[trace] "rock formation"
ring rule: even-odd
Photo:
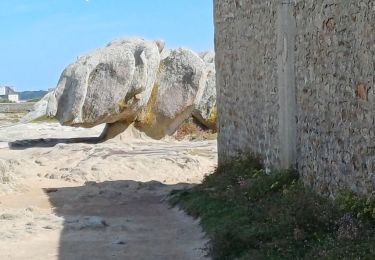
[[[140,129],[144,131],[150,136],[156,138],[160,138],[164,136],[173,134],[179,125],[190,116],[194,108],[196,100],[200,100],[204,89],[207,75],[205,63],[197,54],[189,50],[181,49],[170,51],[169,56],[162,60],[160,65],[157,79],[154,86],[154,97],[151,98],[148,108],[139,118],[139,122]]]
[[[56,117],[62,125],[82,127],[93,127],[106,122],[107,126],[101,137],[109,139],[123,132],[130,124],[134,123],[136,127],[150,136],[157,139],[173,134],[180,124],[193,114],[198,120],[209,127],[215,127],[216,121],[216,97],[215,84],[214,53],[210,52],[198,54],[190,50],[184,49],[168,50],[162,41],[148,41],[143,39],[136,38],[113,41],[103,48],[81,57],[63,71],[56,90],[48,98],[46,113]]]
[[[20,121],[21,123],[25,123],[30,122],[43,116],[47,115],[47,110],[48,106],[50,106],[50,110],[53,110],[52,106],[53,104],[53,102],[51,102],[51,98],[53,97],[53,92],[49,92],[51,93],[47,93],[41,100],[34,104],[33,109],[33,110],[23,117]]]
[[[214,64],[215,60],[215,52],[213,51],[207,51],[205,52],[201,52],[199,55],[205,62],[210,64]]]
[[[205,82],[205,85],[202,97],[198,101],[192,114],[198,121],[207,127],[211,129],[216,129],[217,118],[216,95],[216,82],[215,63],[207,63],[206,66],[207,78]]]

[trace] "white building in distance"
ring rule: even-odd
[[[10,102],[19,102],[19,96],[18,94],[13,87],[7,86],[0,86],[0,99],[7,100]]]

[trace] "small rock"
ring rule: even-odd
[[[55,229],[55,228],[49,225],[45,226],[43,228],[48,230],[52,230]]]
[[[0,215],[0,220],[13,220],[17,218],[17,216],[12,214],[7,213],[3,213],[5,214]]]
[[[85,217],[82,221],[82,223],[81,227],[84,228],[94,228],[92,229],[99,228],[103,228],[109,226],[105,220],[99,217],[95,216],[91,216],[89,217]]]
[[[127,243],[121,240],[117,240],[119,241],[115,241],[114,244],[120,245],[124,245]]]
[[[48,194],[49,193],[53,193],[58,191],[58,189],[56,188],[47,188],[43,190]]]
[[[35,163],[41,166],[45,166],[46,165],[42,162],[44,161],[39,160],[35,160]]]
[[[58,175],[54,173],[49,175],[49,179],[56,179],[54,180],[59,179],[59,175]]]

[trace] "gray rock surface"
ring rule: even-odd
[[[199,55],[203,60],[203,61],[207,63],[212,63],[212,65],[215,61],[215,52],[213,51],[207,51],[199,53]]]
[[[53,92],[49,95],[48,102],[46,109],[46,115],[50,117],[55,117],[57,112],[58,102],[57,104],[56,96],[54,92]]]
[[[203,94],[201,98],[198,102],[192,114],[198,121],[207,127],[211,129],[216,129],[217,119],[216,95],[216,79],[215,66],[212,62],[211,64],[207,64],[206,73],[207,71],[207,78],[204,89]]]
[[[62,74],[55,92],[55,96],[57,105],[56,116],[60,123],[64,125],[90,127],[104,123],[112,123],[124,119],[135,118],[136,115],[148,102],[160,62],[159,43],[136,38],[115,41],[109,44],[105,48],[99,49],[89,54],[79,58],[76,62],[67,67]],[[47,112],[52,114],[54,111],[48,110]]]
[[[20,121],[21,123],[25,123],[30,122],[36,119],[46,115],[47,108],[49,104],[51,96],[53,96],[53,92],[49,92],[51,93],[48,93],[39,101],[33,106],[33,110],[24,116]],[[52,103],[49,105],[52,106]]]
[[[180,124],[185,120],[190,117],[195,105],[196,100],[200,100],[204,90],[206,79],[206,66],[202,59],[195,53],[186,49],[177,49],[170,52],[169,56],[162,60],[159,69],[158,75],[148,107],[139,118],[138,127],[153,138],[161,138],[167,135],[173,134]]]

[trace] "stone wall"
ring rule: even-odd
[[[340,187],[348,187],[359,193],[371,193],[375,184],[375,103],[374,89],[375,73],[375,1],[371,0],[329,0],[299,1],[295,7],[297,29],[296,76],[298,111],[298,167],[307,183],[325,193],[332,193]]]
[[[277,73],[276,56],[277,38],[275,34],[276,18],[276,6],[272,5],[273,0],[238,1],[226,0],[222,1],[215,1],[216,61],[216,66],[219,70],[217,76],[218,88],[217,86],[218,110],[219,116],[218,120],[219,134],[218,141],[220,162],[222,163],[236,156],[240,153],[250,153],[262,154],[267,162],[277,162],[279,158],[279,138],[277,134],[279,121],[278,116],[278,90],[276,86],[276,77]],[[265,24],[270,27],[265,31]]]
[[[219,162],[223,163],[237,156],[251,152],[262,156],[267,167],[296,167],[306,183],[322,193],[333,194],[340,188],[349,188],[359,193],[366,194],[372,192],[375,182],[375,97],[374,93],[375,69],[375,2],[371,0],[281,0],[277,1],[237,0],[215,0],[217,86],[218,90],[219,124]]]
[[[0,103],[0,113],[14,113],[27,112],[32,110],[35,103],[31,102],[28,102],[24,103]]]

